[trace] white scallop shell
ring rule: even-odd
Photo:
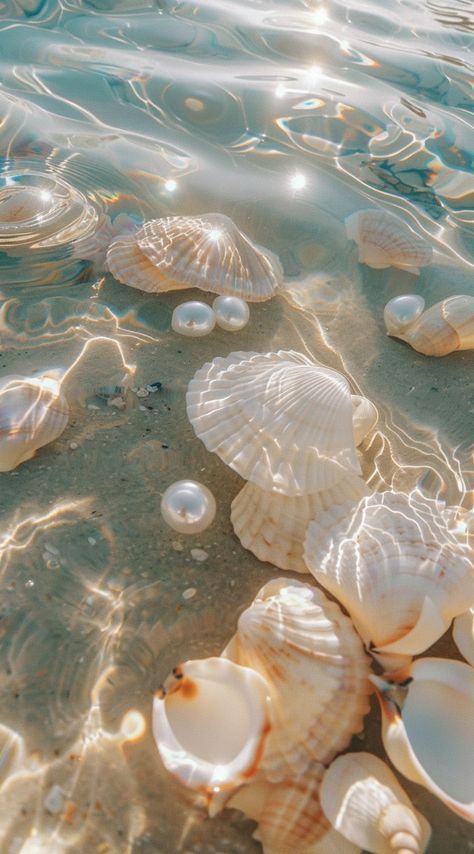
[[[64,430],[68,422],[69,410],[67,402],[57,381],[48,377],[31,378],[14,375],[8,375],[0,379],[0,472],[10,471],[23,462],[31,458],[37,449],[55,440]]]
[[[357,475],[349,473],[334,486],[316,493],[293,497],[264,490],[249,481],[233,500],[231,507],[231,521],[235,532],[243,547],[250,550],[260,560],[269,562],[281,569],[304,573],[309,572],[303,557],[304,540],[309,522],[336,504],[342,504],[351,500],[355,503],[370,491],[364,481]]]
[[[346,754],[335,759],[323,776],[320,791],[321,806],[327,818],[338,832],[364,850],[376,854],[392,854],[396,852],[423,854],[428,844],[431,832],[430,824],[413,806],[409,798],[388,766],[377,757],[365,752]]]
[[[183,285],[165,277],[160,272],[141,251],[136,242],[136,235],[131,236],[120,236],[111,243],[107,252],[106,261],[108,269],[117,280],[127,285],[149,293],[159,293],[171,290],[180,290],[187,289],[188,285]]]
[[[459,650],[465,659],[474,667],[474,607],[472,607],[466,612],[459,616],[454,620],[453,627],[453,638]]]
[[[207,659],[189,661],[175,668],[163,687],[153,698],[153,734],[164,765],[185,784],[192,788],[207,791],[232,788],[251,778],[258,768],[270,726],[270,708],[269,691],[262,677],[257,673],[223,658],[213,657]]]
[[[414,317],[411,323],[400,324],[398,329],[392,324],[392,319],[397,310],[397,299],[406,299],[406,297],[396,298],[388,303],[384,313],[388,334],[401,339],[409,344],[417,351],[425,355],[440,357],[459,350],[467,350],[474,349],[474,297],[467,295],[454,295],[436,304]]]
[[[275,578],[261,589],[250,607],[240,616],[236,634],[222,654],[243,666],[251,667],[262,675],[269,687],[272,704],[272,726],[260,767],[268,781],[274,782],[303,773],[312,761],[327,763],[346,746],[354,732],[360,729],[363,717],[368,712],[368,663],[361,642],[347,617],[317,589],[301,582]]]
[[[224,358],[218,357],[198,370],[189,385],[186,399],[188,416],[198,437],[226,463],[244,478],[267,490],[295,496],[311,493],[334,486],[348,471],[361,474],[353,437],[351,395],[347,380],[336,371],[319,366],[303,355],[291,350],[265,354],[235,352]]]
[[[415,274],[419,274],[419,268],[430,263],[432,256],[432,249],[429,243],[415,232],[402,220],[394,214],[376,209],[360,210],[346,218],[345,222],[347,237],[353,240],[358,244],[359,252],[359,261],[375,269],[382,269],[392,266],[408,271]]]
[[[229,217],[218,213],[211,213],[197,216],[174,216],[149,221],[144,224],[137,234],[137,245],[164,277],[173,279],[188,287],[197,287],[205,291],[236,296],[248,301],[262,301],[271,298],[282,282],[283,274],[278,258],[267,250],[262,250],[240,231]]]
[[[467,664],[446,659],[426,658],[416,660],[409,668],[385,680],[372,675],[371,680],[376,686],[382,712],[382,737],[387,754],[395,766],[403,775],[431,791],[456,813],[470,822],[474,822],[474,776],[472,772],[474,765],[474,669]]]
[[[413,655],[422,652],[446,631],[454,617],[466,610],[466,605],[474,600],[474,575],[469,548],[457,534],[449,528],[437,502],[414,493],[385,492],[362,498],[356,508],[351,505],[334,507],[309,524],[305,544],[305,560],[314,577],[340,601],[349,612],[361,636],[383,653]]]
[[[359,446],[373,429],[378,420],[378,411],[374,404],[368,398],[355,394],[351,395],[353,411],[353,425],[354,439],[356,446]]]

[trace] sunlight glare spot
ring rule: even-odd
[[[166,191],[170,192],[174,192],[177,188],[177,183],[175,180],[171,179],[165,182],[164,186]]]
[[[307,181],[306,177],[301,173],[297,172],[291,177],[290,182],[291,188],[294,190],[299,190],[303,189],[306,185]]]

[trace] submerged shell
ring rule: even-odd
[[[395,766],[404,776],[430,790],[452,810],[466,820],[474,822],[474,776],[472,772],[474,765],[474,668],[462,662],[435,658],[417,659],[408,669],[385,680],[372,676],[382,711],[382,735],[387,754]]]
[[[425,818],[418,812],[388,766],[375,756],[365,752],[347,754],[336,758],[323,776],[320,793],[321,805],[326,816],[337,831],[364,850],[376,854],[393,854],[397,852],[423,854],[429,842],[431,829]]]
[[[249,481],[233,500],[231,507],[231,520],[235,533],[244,547],[252,552],[260,560],[269,562],[282,569],[305,573],[309,572],[303,557],[304,540],[309,522],[317,518],[319,514],[335,506],[351,501],[355,503],[370,491],[364,481],[357,475],[349,473],[334,486],[313,494],[291,497],[279,493],[265,491]]]
[[[376,407],[368,398],[358,395],[351,394],[353,411],[353,428],[355,444],[359,446],[373,429],[378,419],[378,412]]]
[[[360,210],[346,218],[345,223],[347,236],[358,244],[359,252],[359,261],[375,269],[382,269],[392,266],[417,274],[420,268],[429,264],[432,258],[432,250],[430,244],[416,233],[402,220],[394,214],[376,209]]]
[[[454,620],[453,627],[453,638],[459,650],[465,659],[474,667],[474,607],[472,607],[466,612],[459,616]]]
[[[182,290],[188,287],[165,277],[160,272],[141,251],[136,242],[136,235],[131,236],[120,236],[111,243],[107,252],[106,262],[109,270],[116,279],[124,284],[149,293],[159,293],[174,290]]]
[[[421,653],[445,632],[456,615],[466,610],[466,604],[474,600],[474,574],[468,546],[449,528],[438,503],[417,493],[410,494],[386,492],[362,498],[354,511],[353,505],[335,507],[309,524],[305,545],[305,560],[314,577],[340,601],[349,612],[361,636],[382,652],[410,655]]]
[[[69,410],[67,402],[57,381],[48,377],[31,378],[14,375],[9,375],[0,379],[0,472],[10,471],[23,462],[31,458],[37,449],[55,440],[64,430],[68,422]]]
[[[164,277],[175,280],[187,287],[196,287],[205,291],[236,296],[248,301],[262,301],[271,298],[281,283],[283,276],[279,260],[269,251],[261,249],[242,233],[229,217],[218,213],[211,213],[197,216],[173,216],[146,222],[137,234],[137,242],[140,249]]]
[[[455,295],[435,304],[422,313],[418,313],[404,323],[399,320],[397,325],[397,318],[400,314],[398,300],[408,300],[408,295],[390,301],[385,308],[384,317],[389,335],[399,338],[409,344],[417,351],[425,355],[440,357],[456,351],[474,349],[474,297],[467,295]]]
[[[252,605],[239,617],[237,632],[222,655],[244,666],[251,667],[263,676],[269,687],[272,704],[272,727],[261,764],[261,770],[269,781],[274,782],[303,773],[312,761],[327,762],[346,746],[352,735],[360,729],[363,717],[368,712],[368,662],[359,639],[350,622],[335,603],[329,601],[322,592],[306,584],[286,579],[275,579],[261,588]]]
[[[290,495],[304,495],[334,486],[348,471],[361,474],[353,437],[351,395],[347,380],[336,371],[317,365],[305,356],[292,350],[265,354],[235,352],[224,358],[218,357],[198,370],[189,385],[186,399],[188,416],[198,437],[226,463],[243,477],[264,489]]]
[[[153,734],[164,765],[185,784],[194,789],[215,791],[221,788],[232,788],[251,778],[258,769],[270,725],[270,710],[269,691],[262,677],[252,670],[237,665],[223,658],[212,658],[189,661],[175,668],[163,687],[155,696],[153,704]]]

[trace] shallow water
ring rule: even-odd
[[[233,632],[238,614],[276,571],[243,550],[229,525],[229,506],[243,482],[197,441],[185,415],[184,395],[189,379],[205,361],[233,350],[297,349],[345,372],[355,388],[376,402],[380,415],[375,435],[363,447],[363,471],[373,489],[416,487],[469,511],[473,505],[474,353],[465,351],[439,360],[427,358],[385,335],[382,306],[394,295],[416,291],[430,304],[453,293],[473,294],[474,171],[472,165],[472,57],[474,17],[470,0],[328,3],[203,0],[198,4],[160,0],[61,1],[0,0],[0,191],[15,173],[17,184],[33,171],[57,213],[59,195],[71,192],[60,227],[70,229],[71,243],[90,240],[107,215],[127,214],[139,220],[176,213],[224,212],[256,241],[278,253],[285,268],[285,292],[269,302],[251,306],[251,323],[239,334],[216,330],[205,339],[183,339],[169,329],[173,308],[184,300],[181,293],[150,296],[124,286],[77,256],[48,243],[19,261],[4,252],[0,255],[0,375],[57,371],[71,407],[70,424],[60,438],[11,473],[0,475],[0,709],[0,827],[2,852],[183,852],[205,854],[258,851],[250,822],[230,810],[210,822],[193,797],[162,771],[149,731],[152,693],[178,661],[218,653]],[[353,211],[372,206],[399,213],[431,241],[436,259],[418,278],[395,268],[379,271],[358,264],[355,246],[345,238],[343,218]],[[203,534],[186,538],[167,529],[159,514],[160,492],[180,477],[194,477],[209,485],[219,502],[216,523]],[[433,826],[430,854],[468,850],[469,826],[420,788],[401,781]],[[108,406],[95,394],[97,388],[125,383],[138,387],[160,380],[162,390],[141,399],[128,390],[124,410]],[[146,735],[126,740],[120,723],[130,708],[144,714]],[[383,756],[375,707],[361,739],[354,742]],[[433,651],[455,655],[447,636]],[[193,559],[191,548],[208,552],[204,562]],[[181,594],[192,586],[198,592],[189,600]]]

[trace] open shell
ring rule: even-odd
[[[469,663],[474,667],[474,607],[471,607],[467,612],[460,615],[454,620],[453,627],[453,638],[460,652]]]
[[[454,295],[439,302],[424,311],[419,310],[423,301],[414,295],[403,295],[388,302],[383,313],[388,334],[401,339],[409,344],[417,351],[425,355],[441,357],[456,351],[474,349],[474,297],[467,295]]]
[[[432,258],[432,250],[430,244],[416,233],[402,220],[394,214],[376,209],[360,210],[346,218],[345,223],[347,237],[357,242],[359,253],[359,261],[375,269],[382,269],[393,266],[415,274],[419,274],[419,268],[428,265]]]
[[[356,508],[351,504],[334,507],[309,524],[305,544],[305,560],[314,577],[340,601],[349,612],[360,634],[366,642],[371,642],[378,651],[389,654],[414,655],[424,651],[447,630],[453,618],[466,610],[466,605],[474,600],[474,576],[469,547],[448,526],[439,503],[415,493],[385,492],[362,498]]]
[[[377,757],[365,752],[346,754],[335,759],[324,775],[320,791],[321,805],[326,816],[336,830],[364,850],[376,854],[410,854],[423,854],[428,844],[431,832],[430,825],[422,815],[414,809],[409,798],[387,765]]]
[[[446,659],[426,658],[417,660],[407,669],[384,679],[372,675],[371,680],[376,686],[382,712],[382,735],[387,754],[395,766],[403,775],[431,791],[456,813],[470,822],[474,822],[474,776],[472,772],[474,765],[474,669],[467,664]]]
[[[180,284],[164,276],[160,272],[141,251],[136,242],[136,235],[131,236],[120,236],[111,243],[108,249],[106,261],[108,269],[117,280],[127,285],[149,293],[159,293],[174,290],[180,290],[187,289],[187,285]]]
[[[153,731],[156,743],[165,767],[190,788],[207,791],[232,788],[251,778],[258,769],[270,725],[270,710],[269,691],[262,677],[257,673],[223,658],[210,658],[202,660],[188,661],[175,669],[162,688],[155,696],[153,706]]]
[[[218,357],[198,370],[189,385],[186,399],[188,416],[196,433],[208,450],[216,452],[222,460],[246,479],[269,491],[274,491],[293,496],[311,493],[334,486],[348,471],[361,474],[353,437],[351,395],[347,380],[336,371],[317,365],[305,356],[292,350],[266,354],[235,352],[224,358]]]
[[[349,501],[357,503],[362,496],[368,495],[370,491],[362,478],[350,472],[334,486],[316,493],[293,497],[263,490],[249,481],[233,500],[231,507],[231,521],[236,534],[244,548],[249,549],[260,561],[267,561],[281,569],[304,573],[309,572],[303,557],[304,541],[308,524],[322,513],[337,505],[344,504]]]
[[[272,704],[272,727],[261,764],[261,771],[270,782],[278,782],[287,777],[301,775],[313,760],[326,763],[347,745],[352,735],[360,729],[363,717],[368,712],[368,662],[361,643],[348,618],[344,616],[337,605],[326,598],[322,592],[306,584],[286,579],[275,579],[260,590],[251,606],[239,617],[237,633],[222,654],[243,666],[251,667],[263,676],[269,687]]]
[[[0,379],[0,472],[10,471],[23,462],[31,458],[37,449],[55,440],[63,431],[68,423],[69,411],[68,405],[57,381],[48,377],[31,378],[14,375],[9,375]]]

